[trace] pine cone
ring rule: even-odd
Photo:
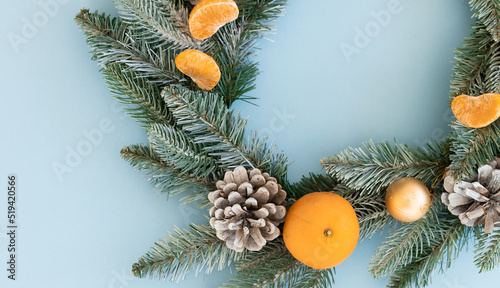
[[[192,5],[196,5],[199,1],[200,0],[185,0],[186,2],[190,2]]]
[[[226,172],[223,180],[216,183],[217,190],[209,193],[208,198],[214,205],[210,211],[210,225],[216,229],[218,238],[226,242],[227,247],[241,253],[245,248],[252,251],[258,251],[268,242],[280,236],[279,224],[284,222],[286,213],[285,202],[286,194],[275,178],[257,169],[247,171],[244,167],[240,166],[231,171]]]
[[[469,226],[475,226],[485,224],[484,228],[484,232],[491,233],[496,223],[499,219],[500,205],[500,170],[495,168],[500,168],[500,157],[497,160],[478,168],[478,174],[470,178],[456,183],[449,172],[447,174],[444,180],[444,187],[447,192],[442,194],[442,202],[447,205],[450,212],[455,215],[458,215],[462,224]]]

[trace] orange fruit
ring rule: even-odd
[[[292,205],[287,214],[283,230],[283,236],[285,244],[290,253],[299,261],[308,266],[317,269],[326,269],[336,266],[345,260],[352,253],[356,246],[359,238],[360,229],[358,220],[355,211],[349,202],[339,195],[329,192],[315,192],[302,197]]]
[[[214,59],[208,55],[200,51],[191,49],[187,49],[180,53],[175,59],[175,64],[178,69],[183,73],[189,76],[201,89],[206,90],[210,90],[214,88],[218,83],[220,79],[221,75],[220,69]]]
[[[500,116],[500,94],[490,93],[476,97],[465,95],[461,95],[454,98],[451,104],[452,110],[457,120],[466,126],[473,128],[480,128],[485,127],[497,120]]]
[[[235,20],[238,18],[239,12],[237,4],[232,0],[201,0],[194,7],[190,14],[188,22],[190,31],[193,37],[199,40],[203,40],[208,38],[215,34],[219,28],[230,22]]]

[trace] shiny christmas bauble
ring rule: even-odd
[[[425,184],[416,178],[406,177],[397,180],[390,184],[387,190],[385,198],[386,207],[389,213],[396,219],[403,222],[413,222],[423,217],[428,211],[431,204],[431,194]]]

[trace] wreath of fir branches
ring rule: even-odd
[[[476,168],[500,153],[500,126],[497,122],[483,129],[468,128],[456,121],[452,123],[449,137],[440,143],[432,142],[425,147],[415,149],[399,144],[365,142],[361,148],[350,148],[338,155],[324,158],[321,162],[328,176],[311,174],[293,185],[287,179],[288,158],[255,132],[245,138],[246,120],[229,107],[237,100],[252,101],[248,94],[254,87],[258,69],[252,58],[257,52],[256,41],[272,28],[272,21],[282,13],[287,0],[235,0],[241,12],[239,18],[223,27],[211,38],[201,41],[192,38],[187,27],[189,12],[193,6],[188,1],[170,0],[115,0],[122,18],[117,18],[84,9],[75,17],[85,36],[111,90],[117,99],[126,104],[128,113],[145,127],[150,143],[133,145],[123,148],[121,154],[135,169],[145,173],[155,190],[170,195],[183,193],[183,202],[195,202],[206,208],[208,204],[207,193],[216,189],[214,184],[229,169],[239,165],[261,169],[277,179],[288,193],[289,203],[309,193],[320,191],[332,191],[346,198],[353,205],[360,223],[362,241],[388,228],[389,235],[376,252],[368,269],[377,277],[390,276],[388,287],[422,287],[428,284],[433,271],[447,269],[471,236],[475,237],[475,264],[482,271],[491,270],[500,263],[500,229],[496,227],[492,234],[483,233],[476,227],[466,227],[438,200],[443,189],[441,183],[435,188],[433,205],[425,217],[413,223],[397,223],[387,212],[384,202],[385,189],[393,181],[406,176],[416,177],[430,187],[449,165],[457,180],[472,174]],[[307,267],[291,256],[280,237],[271,242],[258,252],[234,252],[216,237],[215,230],[208,225],[191,225],[183,230],[177,229],[164,239],[160,240],[133,265],[132,271],[136,277],[154,277],[176,281],[185,277],[189,270],[209,272],[235,264],[238,274],[221,287],[330,287],[334,281],[334,269],[318,270]],[[476,22],[463,47],[457,49],[450,95],[451,100],[459,94],[477,95],[500,92],[500,0],[469,0]],[[211,92],[202,91],[186,76],[176,69],[173,58],[186,48],[201,50],[214,58],[221,68],[221,81]]]

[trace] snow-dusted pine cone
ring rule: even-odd
[[[240,166],[231,171],[227,171],[223,180],[216,182],[217,190],[209,193],[208,198],[214,205],[210,211],[210,225],[216,229],[218,238],[226,242],[227,247],[241,253],[245,248],[252,251],[258,251],[268,242],[280,236],[279,224],[284,222],[286,213],[285,202],[286,194],[275,178],[257,169],[247,171],[244,167]]]
[[[442,194],[442,202],[447,205],[450,212],[455,215],[458,215],[463,225],[474,226],[484,224],[484,232],[488,233],[492,232],[496,222],[499,220],[500,205],[500,158],[496,158],[496,160],[486,165],[479,167],[478,174],[470,178],[456,183],[448,171],[444,181],[444,187],[447,192]]]

